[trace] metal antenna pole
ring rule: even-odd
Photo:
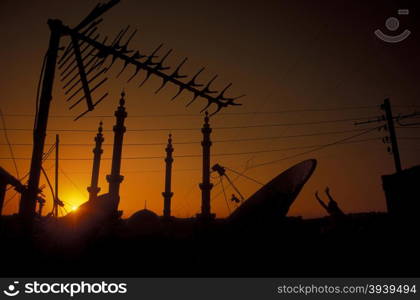
[[[385,111],[390,140],[391,144],[391,148],[394,159],[395,166],[396,172],[401,172],[402,170],[400,157],[397,140],[394,124],[394,120],[392,114],[391,106],[390,101],[389,99],[385,99],[383,105],[381,105],[381,108]]]
[[[42,163],[42,159],[45,141],[50,105],[52,98],[52,93],[57,57],[61,33],[59,29],[63,26],[60,20],[50,20],[47,21],[51,31],[43,81],[41,94],[39,102],[38,112],[35,123],[35,127],[33,133],[33,147],[30,172],[29,177],[28,188],[22,196],[19,208],[19,214],[23,219],[27,226],[31,226],[35,213],[37,195],[39,192],[39,183]]]
[[[60,135],[56,134],[55,154],[55,190],[54,209],[54,215],[57,219],[58,217],[58,203],[59,199],[58,194],[58,183],[59,177],[58,179],[59,161],[59,136]]]

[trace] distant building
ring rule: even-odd
[[[392,215],[399,216],[411,216],[418,215],[420,210],[420,191],[419,187],[420,179],[420,166],[416,166],[390,175],[383,175],[382,178],[383,188],[385,193],[388,212]]]

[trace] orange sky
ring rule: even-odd
[[[112,37],[128,24],[140,30],[130,47],[148,53],[161,43],[165,43],[163,52],[174,47],[174,53],[168,60],[169,65],[176,66],[186,55],[189,59],[182,71],[192,76],[202,67],[207,66],[201,78],[202,83],[219,73],[215,86],[219,89],[233,81],[232,95],[247,94],[241,101],[243,106],[230,108],[211,119],[212,127],[248,126],[266,124],[289,124],[284,126],[228,129],[214,129],[212,153],[218,154],[252,152],[326,144],[358,133],[354,132],[308,137],[289,137],[335,131],[349,131],[366,127],[355,127],[352,121],[307,125],[297,123],[360,118],[381,115],[378,106],[386,97],[390,97],[396,113],[409,113],[420,107],[418,82],[420,66],[417,10],[409,5],[412,14],[400,22],[414,33],[402,44],[390,45],[380,41],[372,34],[375,29],[384,27],[384,21],[396,11],[395,1],[373,1],[368,5],[361,1],[348,1],[339,5],[330,0],[316,6],[312,1],[271,1],[249,4],[243,1],[230,1],[217,4],[204,1],[156,1],[144,3],[132,0],[124,0],[105,16],[99,31]],[[194,216],[200,209],[200,157],[176,158],[185,155],[200,155],[201,128],[203,121],[199,113],[205,102],[200,98],[189,108],[184,107],[190,98],[187,92],[175,101],[169,102],[177,89],[169,84],[160,94],[153,93],[161,82],[153,77],[143,88],[137,88],[145,74],[126,84],[134,69],[129,67],[119,79],[114,78],[123,66],[116,62],[105,89],[111,94],[95,111],[74,123],[71,118],[78,114],[68,110],[61,84],[57,77],[51,108],[47,144],[54,142],[56,132],[60,134],[62,156],[59,193],[69,208],[86,201],[92,161],[76,159],[92,159],[95,132],[59,132],[55,129],[87,129],[96,131],[99,121],[103,120],[105,130],[111,130],[115,121],[112,116],[123,88],[126,92],[127,130],[140,129],[145,131],[128,131],[124,138],[122,173],[125,177],[121,187],[120,207],[126,217],[145,206],[161,215],[163,205],[164,159],[127,159],[134,157],[163,157],[169,130],[150,131],[146,129],[171,129],[175,146],[173,172],[173,214],[180,217]],[[32,129],[36,87],[42,58],[46,50],[49,33],[46,23],[47,18],[59,18],[72,27],[95,6],[96,1],[1,1],[0,8],[0,34],[2,41],[0,52],[0,76],[1,106],[8,129]],[[262,167],[251,169],[245,174],[262,182],[266,182],[295,163],[308,158],[317,158],[318,167],[292,207],[291,214],[312,217],[325,215],[312,196],[314,192],[330,186],[332,194],[346,212],[383,211],[385,207],[380,175],[394,172],[392,157],[380,140],[386,133],[376,131],[356,139],[378,138],[364,143],[339,145]],[[256,165],[303,152],[306,148],[302,149],[212,157],[212,164],[219,163],[238,171]],[[31,144],[31,131],[8,130],[15,157],[29,159],[32,147],[18,144]],[[403,166],[408,167],[418,164],[418,140],[400,139],[400,148]],[[10,155],[3,132],[0,133],[0,165],[16,176]],[[212,208],[220,218],[229,213],[218,185],[213,190]],[[237,179],[237,186],[245,196],[249,196],[260,187],[248,179]],[[110,160],[102,160],[100,183],[103,192],[107,191],[106,174],[110,173]],[[9,214],[17,211],[19,197],[7,201],[15,192],[8,192],[4,213]],[[419,137],[418,129],[397,129],[398,137]],[[17,160],[20,177],[28,171],[30,160]],[[44,166],[53,182],[54,163],[48,160]],[[222,140],[261,138],[277,137],[265,140],[216,142]],[[103,158],[111,158],[112,145],[105,145]],[[113,132],[105,131],[105,144],[112,144]],[[47,202],[46,212],[51,209],[51,196],[46,188]],[[265,114],[260,112],[278,112],[291,110],[309,110],[296,112]],[[129,145],[151,143],[162,143],[162,145]],[[341,109],[368,106],[362,109]],[[84,146],[65,145],[76,143]]]

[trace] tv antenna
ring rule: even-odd
[[[171,72],[169,66],[165,65],[165,61],[171,53],[172,49],[168,51],[158,60],[162,44],[149,55],[142,53],[138,50],[129,50],[129,44],[138,30],[131,31],[129,26],[121,30],[113,40],[109,41],[107,36],[102,37],[98,32],[98,26],[103,20],[101,16],[121,0],[111,0],[106,3],[97,5],[78,25],[72,28],[63,24],[62,20],[54,19],[47,20],[50,30],[49,45],[43,68],[42,85],[35,119],[33,148],[28,188],[22,196],[19,208],[19,213],[27,225],[31,226],[34,215],[42,163],[43,152],[56,67],[58,65],[60,78],[71,110],[84,102],[87,109],[75,117],[75,121],[92,110],[107,97],[108,92],[96,98],[93,94],[107,81],[106,73],[118,59],[123,62],[123,67],[117,76],[121,75],[128,66],[134,66],[135,70],[128,82],[132,81],[141,71],[145,72],[145,77],[139,86],[143,85],[152,75],[161,79],[163,84],[156,90],[156,94],[169,83],[178,87],[178,91],[170,100],[175,100],[183,91],[189,91],[192,97],[187,107],[199,98],[206,100],[207,102],[201,113],[211,107],[215,107],[214,114],[227,107],[239,105],[235,100],[243,96],[235,97],[229,97],[224,94],[231,87],[231,83],[220,91],[213,90],[211,86],[217,75],[212,78],[207,84],[197,82],[198,77],[205,68],[200,69],[196,74],[189,79],[181,73],[181,67],[186,63],[187,57]],[[63,37],[71,39],[66,47],[60,49],[60,42]],[[59,50],[64,51],[58,59]],[[108,60],[112,60],[109,65],[105,65]]]

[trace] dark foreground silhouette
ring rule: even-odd
[[[37,217],[30,234],[25,233],[22,220],[18,215],[0,217],[0,234],[2,265],[0,271],[2,276],[76,276],[288,276],[323,276],[372,276],[376,277],[419,276],[418,243],[419,223],[415,209],[393,214],[378,213],[344,214],[329,194],[330,204],[325,206],[332,216],[309,220],[296,217],[286,217],[291,205],[316,167],[316,160],[306,160],[282,172],[245,201],[227,219],[206,219],[200,218],[180,219],[168,216],[161,217],[146,209],[140,210],[127,219],[121,219],[121,212],[115,211],[113,199],[109,194],[104,194],[86,202],[77,211],[57,219],[53,217]],[[401,201],[396,192],[392,201]]]
[[[419,276],[418,245],[418,225],[401,220],[394,219],[382,213],[355,214],[338,223],[331,217],[309,220],[303,220],[299,218],[286,218],[277,222],[261,220],[257,223],[239,228],[229,226],[225,220],[215,220],[208,224],[203,224],[194,219],[178,219],[164,220],[147,210],[143,210],[128,220],[119,220],[102,228],[101,232],[84,240],[69,236],[68,239],[46,239],[41,231],[29,240],[20,236],[17,216],[2,217],[1,222],[1,238],[2,276],[415,276]]]

